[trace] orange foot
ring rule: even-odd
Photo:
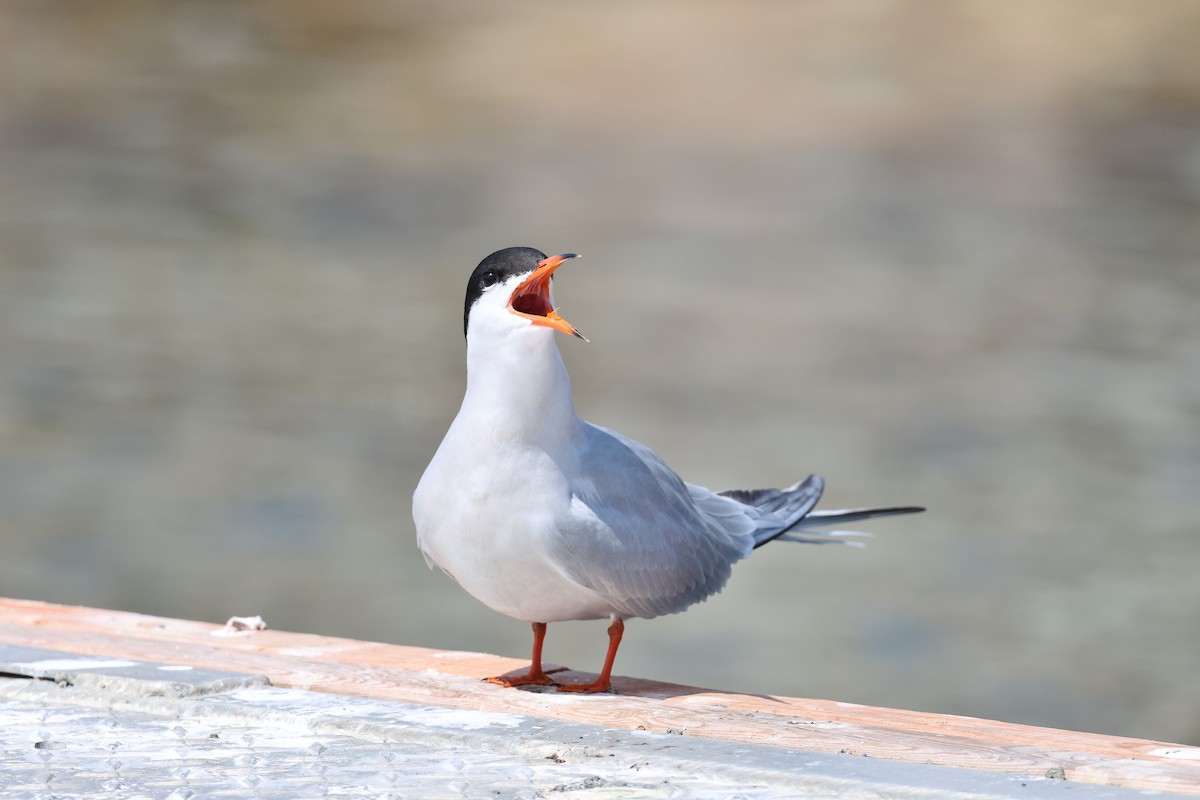
[[[601,676],[596,682],[585,684],[557,684],[557,692],[579,693],[584,694],[601,693],[611,691],[611,684],[609,678]]]
[[[508,688],[532,685],[548,686],[557,684],[546,672],[539,668],[532,668],[526,674],[513,676],[507,675],[489,677],[482,679],[486,682]],[[565,671],[566,667],[560,667],[549,672]]]

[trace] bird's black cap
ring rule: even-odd
[[[511,247],[494,252],[483,259],[475,269],[470,278],[466,292],[464,314],[464,336],[466,336],[471,309],[474,304],[486,289],[495,284],[504,282],[514,275],[532,273],[547,256],[539,250],[527,247]]]

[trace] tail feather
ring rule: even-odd
[[[722,495],[754,507],[765,513],[788,516],[789,512],[806,505],[810,508],[818,500],[823,489],[823,480],[818,476],[811,476],[804,481],[786,489],[737,489],[718,492]]]
[[[824,480],[818,475],[810,475],[808,478],[785,489],[738,489],[724,491],[720,494],[755,509],[759,512],[758,529],[754,534],[755,548],[782,535],[801,522],[812,510],[819,500],[824,488]]]
[[[822,531],[804,533],[788,532],[780,535],[772,541],[782,541],[806,544],[834,544],[860,548],[865,547],[865,543],[856,539],[863,538],[869,538],[873,535],[867,532],[851,531]]]
[[[824,481],[819,475],[811,475],[805,480],[785,489],[739,489],[723,491],[719,494],[754,508],[761,513],[760,527],[755,536],[755,548],[774,540],[816,544],[838,543],[862,547],[862,543],[846,538],[871,535],[852,531],[819,529],[834,525],[878,517],[923,512],[925,508],[913,506],[827,510],[813,510],[824,489]]]
[[[814,510],[810,512],[796,525],[800,528],[821,527],[879,517],[924,512],[926,508],[915,506],[898,506],[894,507],[868,508],[828,510]]]

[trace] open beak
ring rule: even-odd
[[[550,298],[551,276],[567,260],[578,257],[576,253],[566,253],[547,257],[539,263],[537,267],[512,293],[508,306],[511,312],[528,319],[534,324],[545,326],[587,341],[585,337],[570,323],[561,317],[553,307]]]

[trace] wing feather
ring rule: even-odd
[[[574,486],[572,522],[554,545],[559,567],[575,581],[604,595],[620,616],[651,617],[678,612],[722,589],[731,572],[731,565],[753,550],[756,526],[743,505],[682,481],[661,458],[643,445],[599,426],[585,424],[585,444]]]

